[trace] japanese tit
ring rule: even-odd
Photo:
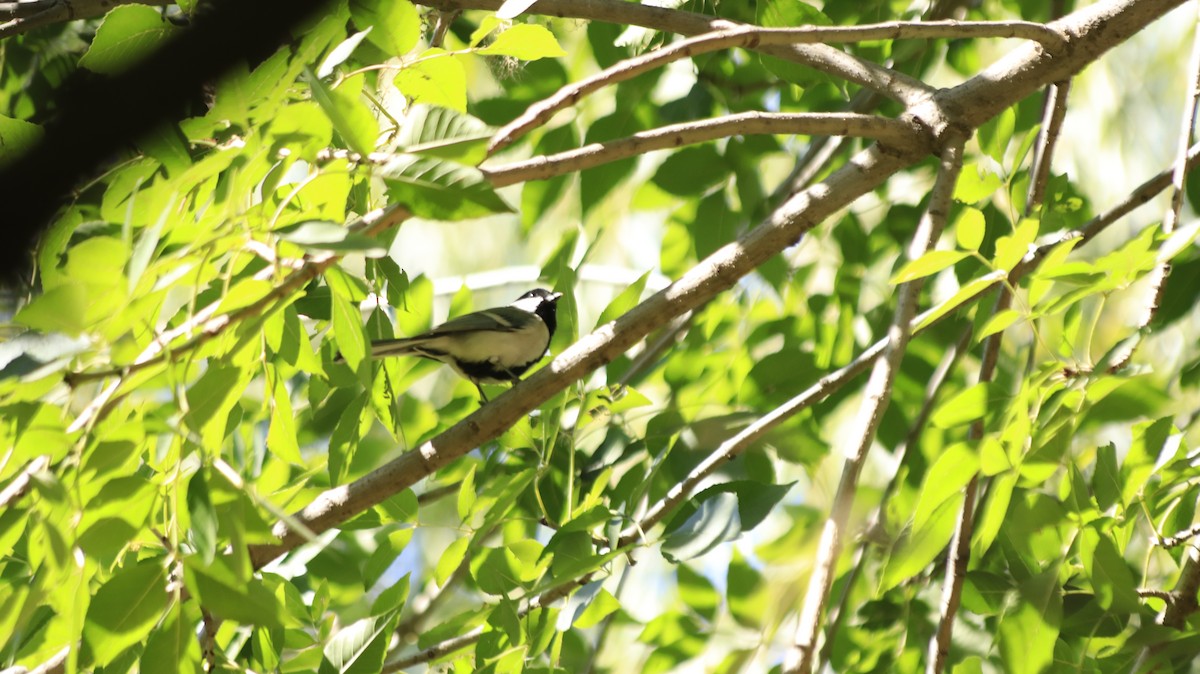
[[[516,381],[533,365],[544,357],[556,328],[557,303],[563,294],[535,288],[525,293],[508,306],[492,308],[456,317],[424,333],[412,337],[379,341],[371,344],[371,357],[405,355],[419,356],[448,364],[460,375],[475,384],[483,402],[488,402],[481,385]]]

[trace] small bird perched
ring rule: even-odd
[[[424,333],[412,337],[379,341],[371,344],[371,357],[413,355],[446,363],[476,386],[483,402],[488,402],[481,385],[518,381],[522,374],[544,357],[557,325],[556,314],[558,301],[563,294],[535,288],[525,293],[508,306],[492,308],[454,318]]]

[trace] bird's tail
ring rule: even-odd
[[[401,338],[375,341],[370,344],[370,358],[407,355],[419,355],[418,347],[427,342],[429,338]],[[339,353],[335,358],[335,362],[344,362],[344,357]]]
[[[372,342],[370,346],[370,355],[374,358],[403,355],[409,355],[417,353],[417,348],[430,340],[427,338],[419,338],[403,338],[383,340]]]

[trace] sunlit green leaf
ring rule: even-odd
[[[78,61],[81,66],[98,73],[113,75],[125,70],[151,53],[175,33],[179,31],[164,15],[154,8],[142,5],[126,5],[116,7],[107,13],[86,53]]]
[[[526,61],[531,61],[543,58],[560,58],[566,55],[551,32],[543,26],[535,24],[517,24],[503,31],[488,45],[477,50],[480,55],[507,56]]]

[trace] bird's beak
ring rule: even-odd
[[[549,301],[554,302],[560,299],[564,294],[560,292],[556,292],[551,294],[548,298]]]

